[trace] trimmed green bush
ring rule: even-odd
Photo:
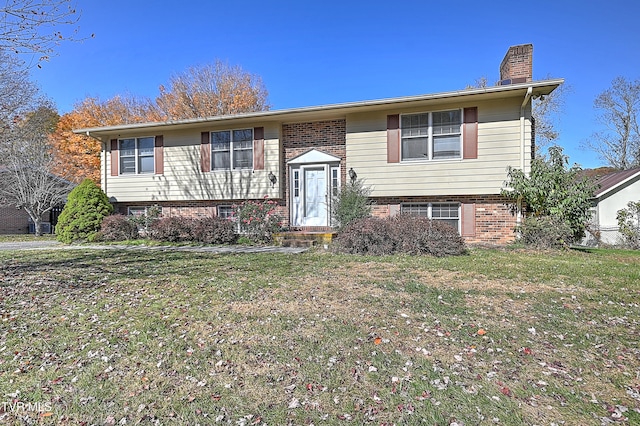
[[[67,203],[59,217],[56,227],[57,240],[66,243],[71,243],[75,241],[93,241],[100,229],[103,219],[113,212],[113,208],[106,195],[91,179],[85,179],[82,183],[72,190],[68,197]]]

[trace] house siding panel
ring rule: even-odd
[[[506,171],[509,166],[520,167],[520,145],[519,99],[478,103],[478,147],[477,159],[469,160],[458,159],[454,160],[405,162],[393,164],[387,162],[387,111],[377,113],[355,114],[347,116],[347,142],[346,146],[347,168],[353,168],[366,183],[371,186],[373,196],[401,196],[409,193],[425,196],[435,196],[445,193],[453,195],[486,194],[499,194],[506,176]],[[525,152],[530,151],[530,126],[527,119],[527,126],[525,133]],[[414,108],[400,113],[422,111]]]
[[[272,188],[268,178],[269,170],[278,176],[281,168],[279,126],[265,127],[264,144],[264,170],[245,170],[201,172],[201,131],[184,131],[168,132],[163,135],[164,175],[144,174],[109,177],[106,185],[107,195],[114,198],[118,202],[146,202],[219,200],[260,199],[266,195],[273,199],[281,196],[279,184]]]

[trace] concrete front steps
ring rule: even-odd
[[[327,248],[336,234],[336,232],[330,231],[290,231],[288,232],[283,232],[274,234],[274,239],[275,243],[283,247],[308,247],[306,248],[316,247]]]

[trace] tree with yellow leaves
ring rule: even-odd
[[[79,182],[88,177],[98,183],[100,179],[100,142],[87,136],[74,134],[73,129],[96,127],[147,122],[155,122],[236,114],[250,112],[268,110],[267,93],[260,77],[249,73],[238,66],[231,66],[217,59],[213,64],[189,68],[186,72],[174,75],[167,86],[159,86],[160,94],[155,101],[131,95],[119,95],[105,101],[90,96],[75,105],[74,110],[62,116],[52,137],[54,149],[60,164],[66,171],[65,175],[72,174],[74,181]]]

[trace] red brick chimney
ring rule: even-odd
[[[499,85],[504,85],[528,82],[532,81],[532,68],[533,44],[524,44],[522,45],[511,46],[508,50],[500,66],[500,78]]]

